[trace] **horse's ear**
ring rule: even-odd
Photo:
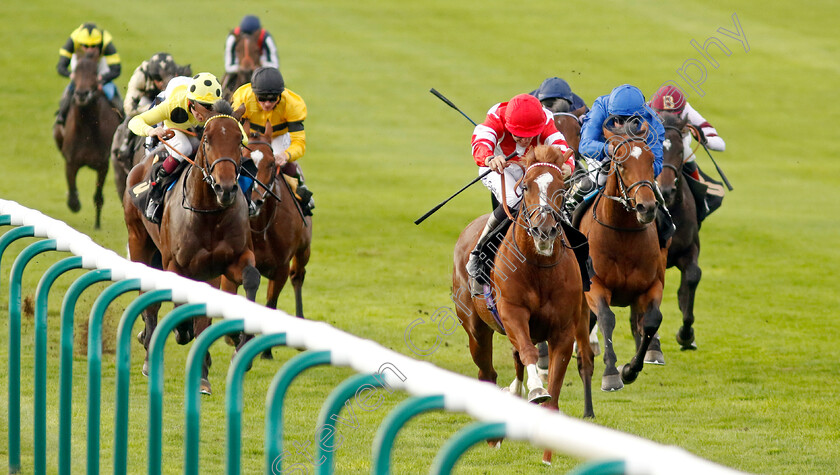
[[[643,137],[646,136],[649,130],[649,125],[647,121],[642,121],[642,125],[639,129],[639,135]]]
[[[264,132],[267,137],[271,138],[273,131],[272,126],[269,120],[267,120],[265,126],[265,132]]]
[[[245,105],[243,102],[233,113],[233,117],[238,120],[240,120],[244,114],[245,112]]]
[[[603,127],[603,131],[606,141],[610,141],[608,140],[615,135],[607,126]]]

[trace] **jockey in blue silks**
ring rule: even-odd
[[[654,156],[654,175],[658,176],[662,169],[664,128],[656,113],[647,105],[643,93],[635,86],[624,84],[613,89],[610,94],[598,97],[594,102],[591,109],[583,119],[579,151],[586,161],[588,173],[575,184],[567,201],[567,209],[572,211],[582,198],[594,190],[594,184],[600,187],[605,184],[607,175],[600,172],[607,158],[607,145],[603,130],[604,125],[611,126],[633,120],[643,121],[648,124],[648,133],[646,141]]]

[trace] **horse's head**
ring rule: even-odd
[[[235,48],[236,56],[239,61],[239,74],[249,83],[252,74],[261,64],[260,57],[261,53],[259,44],[255,33],[240,33]]]
[[[256,176],[258,181],[266,185],[269,189],[273,188],[275,181],[278,177],[277,169],[271,144],[273,130],[270,122],[266,121],[265,129],[262,134],[255,130],[248,131],[249,143],[244,156],[250,157],[253,161],[257,168]],[[258,186],[254,186],[251,195],[251,199],[256,209],[256,214],[258,216],[268,196],[268,190]],[[246,130],[250,130],[250,124],[246,122]]]
[[[649,133],[648,124],[640,119],[632,118],[620,126],[604,126],[604,134],[609,152],[610,166],[610,175],[605,190],[608,196],[620,202],[628,212],[635,212],[638,221],[642,224],[647,224],[654,220],[658,204],[654,191],[654,156],[645,139]],[[612,121],[608,119],[607,123],[611,125]]]
[[[570,103],[562,99],[557,99],[561,105],[551,109],[553,113],[555,125],[558,131],[562,133],[566,141],[571,148],[577,151],[579,147],[581,126],[580,118],[585,112],[585,106],[574,111],[570,110]]]
[[[98,77],[98,53],[94,51],[86,54],[79,59],[73,72],[73,80],[75,89],[73,98],[76,105],[82,107],[90,104],[93,100],[99,88]]]
[[[659,115],[663,122],[665,130],[665,136],[663,142],[663,170],[657,178],[663,197],[667,206],[671,207],[674,203],[678,194],[679,186],[684,159],[684,151],[683,134],[688,121],[668,112],[660,112]]]
[[[559,235],[561,223],[561,213],[566,189],[564,181],[567,177],[561,169],[566,157],[555,147],[542,145],[535,148],[526,155],[524,163],[526,168],[521,181],[521,185],[523,192],[523,199],[520,208],[520,215],[526,230],[533,239],[537,253],[546,256],[553,254],[555,241]]]
[[[220,99],[213,106],[215,114],[206,121],[204,131],[196,158],[196,164],[203,169],[206,181],[212,188],[221,207],[230,207],[235,201],[238,190],[238,180],[240,169],[242,143],[246,137],[240,124],[232,115],[233,111],[229,103]]]

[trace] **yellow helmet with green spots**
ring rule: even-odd
[[[222,99],[222,88],[217,78],[211,73],[205,71],[194,76],[188,89],[187,94],[188,99],[204,103],[212,104]]]

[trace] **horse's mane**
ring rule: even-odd
[[[641,138],[644,136],[640,130],[644,122],[641,118],[633,117],[621,125],[617,126],[613,124],[604,126],[612,133],[618,135],[637,137]]]
[[[557,147],[546,145],[541,145],[534,148],[527,153],[525,159],[526,166],[530,166],[531,164],[539,162],[544,163],[550,163],[557,164],[562,162],[562,152]]]
[[[661,112],[658,116],[662,119],[664,127],[669,127],[682,128],[683,124],[681,119],[676,115],[672,113],[668,112]]]
[[[560,113],[564,112],[567,113],[571,112],[571,104],[569,101],[562,98],[555,98],[552,104],[548,107],[552,112],[556,113]]]
[[[234,112],[232,106],[227,100],[221,99],[213,104],[213,111],[221,114],[228,115],[232,116]]]

